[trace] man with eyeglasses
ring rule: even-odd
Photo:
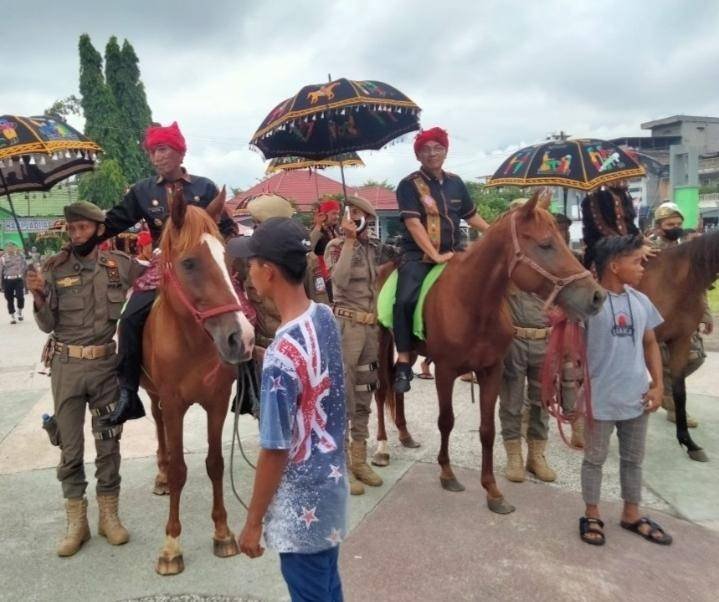
[[[410,359],[412,347],[412,328],[413,314],[423,280],[434,265],[448,262],[456,251],[462,250],[462,242],[459,225],[463,218],[472,228],[484,231],[490,226],[478,213],[465,185],[459,176],[442,170],[448,148],[448,133],[437,126],[419,133],[414,140],[414,152],[422,167],[403,179],[396,190],[402,225],[401,247],[403,252],[399,268],[396,298],[393,313],[393,328],[398,357],[394,384],[395,392],[402,393],[409,391],[412,374]]]

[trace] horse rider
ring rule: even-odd
[[[27,263],[23,254],[13,242],[7,244],[6,252],[0,258],[0,279],[2,282],[2,286],[11,320],[10,324],[16,324],[18,320],[23,321],[24,298],[25,286],[24,278],[27,270]],[[16,315],[15,304],[17,304],[17,320]]]
[[[683,227],[684,215],[676,204],[672,202],[664,202],[655,209],[654,220],[654,228],[648,236],[649,240],[655,248],[660,250],[678,245],[685,240]],[[676,421],[674,401],[672,391],[672,381],[668,366],[669,358],[669,351],[666,343],[660,343],[660,349],[662,354],[664,378],[664,392],[661,406],[666,410],[666,419],[674,424]],[[685,376],[691,375],[703,364],[706,358],[703,340],[698,330],[691,339],[688,363],[685,369]],[[705,310],[701,320],[705,333],[710,334],[713,330],[713,317],[705,297]],[[687,415],[687,426],[692,429],[698,426],[697,420]]]
[[[357,197],[347,197],[346,202],[346,212],[341,225],[342,236],[331,241],[325,251],[325,259],[333,284],[333,310],[340,327],[347,394],[348,433],[351,438],[349,446],[348,471],[350,478],[350,491],[352,495],[360,495],[364,493],[363,483],[373,487],[381,486],[383,482],[380,476],[375,473],[367,462],[367,440],[369,436],[368,426],[373,394],[377,387],[378,349],[379,333],[377,325],[376,308],[378,267],[393,259],[396,252],[394,248],[370,237],[369,222],[377,218],[376,212],[370,201]]]
[[[396,392],[401,393],[409,392],[412,375],[410,360],[412,348],[412,330],[413,314],[423,280],[434,265],[448,262],[456,251],[461,250],[460,220],[464,219],[470,227],[484,232],[490,225],[480,217],[464,183],[459,176],[442,170],[449,144],[447,132],[438,126],[419,133],[415,138],[414,147],[415,156],[421,165],[420,169],[405,177],[399,184],[396,192],[402,225],[401,248],[403,252],[398,270],[398,281],[393,316],[393,329],[398,356],[394,385]]]
[[[325,284],[330,302],[332,302],[333,296],[331,278],[324,258],[326,248],[330,241],[336,238],[339,235],[338,228],[341,205],[337,200],[329,199],[319,203],[315,216],[314,226],[310,232],[310,241],[314,255],[318,260],[321,272],[325,280]]]
[[[114,335],[127,290],[143,268],[122,252],[98,250],[104,227],[105,213],[92,203],[81,201],[65,206],[64,211],[71,242],[69,246],[47,261],[42,274],[32,268],[28,273],[28,286],[34,298],[34,317],[41,330],[51,334],[43,354],[46,366],[51,368],[51,384],[61,457],[57,472],[66,502],[67,531],[57,550],[59,556],[72,556],[90,538],[85,493],[87,485],[84,467],[84,440],[83,429],[87,404],[91,413],[96,452],[97,501],[99,506],[99,533],[112,545],[127,543],[129,536],[118,516],[120,481],[120,437],[123,426],[107,427],[100,419],[113,411],[118,395]]]
[[[108,211],[105,218],[106,230],[102,238],[110,238],[130,228],[142,219],[146,221],[153,243],[156,248],[164,224],[170,213],[170,204],[174,194],[181,191],[187,204],[205,207],[219,194],[217,186],[209,179],[189,174],[182,165],[186,151],[186,142],[176,122],[168,126],[151,126],[146,132],[144,144],[157,175],[142,180],[133,185],[120,203]],[[138,394],[141,372],[143,327],[156,296],[156,291],[159,281],[159,260],[156,256],[153,265],[136,285],[123,313],[119,329],[119,365],[120,393],[116,409],[107,419],[108,424],[117,425],[127,420],[144,416],[145,412]],[[219,223],[220,232],[226,239],[238,234],[237,226],[224,211]]]
[[[641,235],[635,222],[636,214],[631,196],[628,191],[628,185],[626,180],[618,180],[588,194],[581,203],[584,242],[586,246],[584,258],[584,264],[587,268],[591,268],[594,262],[594,247],[599,240],[608,236]],[[656,253],[648,243],[644,248],[644,258],[647,259]]]

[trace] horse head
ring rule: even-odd
[[[548,306],[555,302],[574,318],[582,319],[598,312],[607,295],[570,250],[559,231],[553,218],[549,212],[537,205],[541,192],[537,191],[524,205],[509,212],[502,220],[511,233],[505,238],[512,246],[509,276],[516,286],[525,291],[534,293],[546,300]]]
[[[225,259],[225,248],[217,226],[224,207],[226,193],[224,188],[205,209],[187,204],[181,190],[173,195],[170,217],[164,228],[160,243],[163,260],[163,298],[177,315],[192,318],[211,337],[222,360],[227,363],[237,364],[250,359],[254,343],[254,329],[242,312],[239,300],[231,280]]]

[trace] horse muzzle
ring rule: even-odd
[[[233,312],[208,319],[205,323],[205,328],[212,338],[222,361],[228,364],[236,365],[251,360],[254,347],[254,329],[247,319],[239,312]]]
[[[606,298],[606,292],[591,278],[586,278],[572,283],[562,290],[557,298],[557,302],[571,318],[583,320],[599,312]]]

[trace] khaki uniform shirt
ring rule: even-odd
[[[144,268],[125,254],[117,251],[98,251],[97,257],[81,258],[71,253],[68,259],[59,265],[50,267],[44,272],[46,301],[42,307],[34,310],[34,317],[41,330],[48,333],[53,332],[59,342],[74,345],[103,345],[112,341],[128,290]]]
[[[549,326],[548,319],[543,310],[544,302],[536,295],[522,291],[512,285],[507,296],[512,321],[513,325],[520,327],[541,329]]]

